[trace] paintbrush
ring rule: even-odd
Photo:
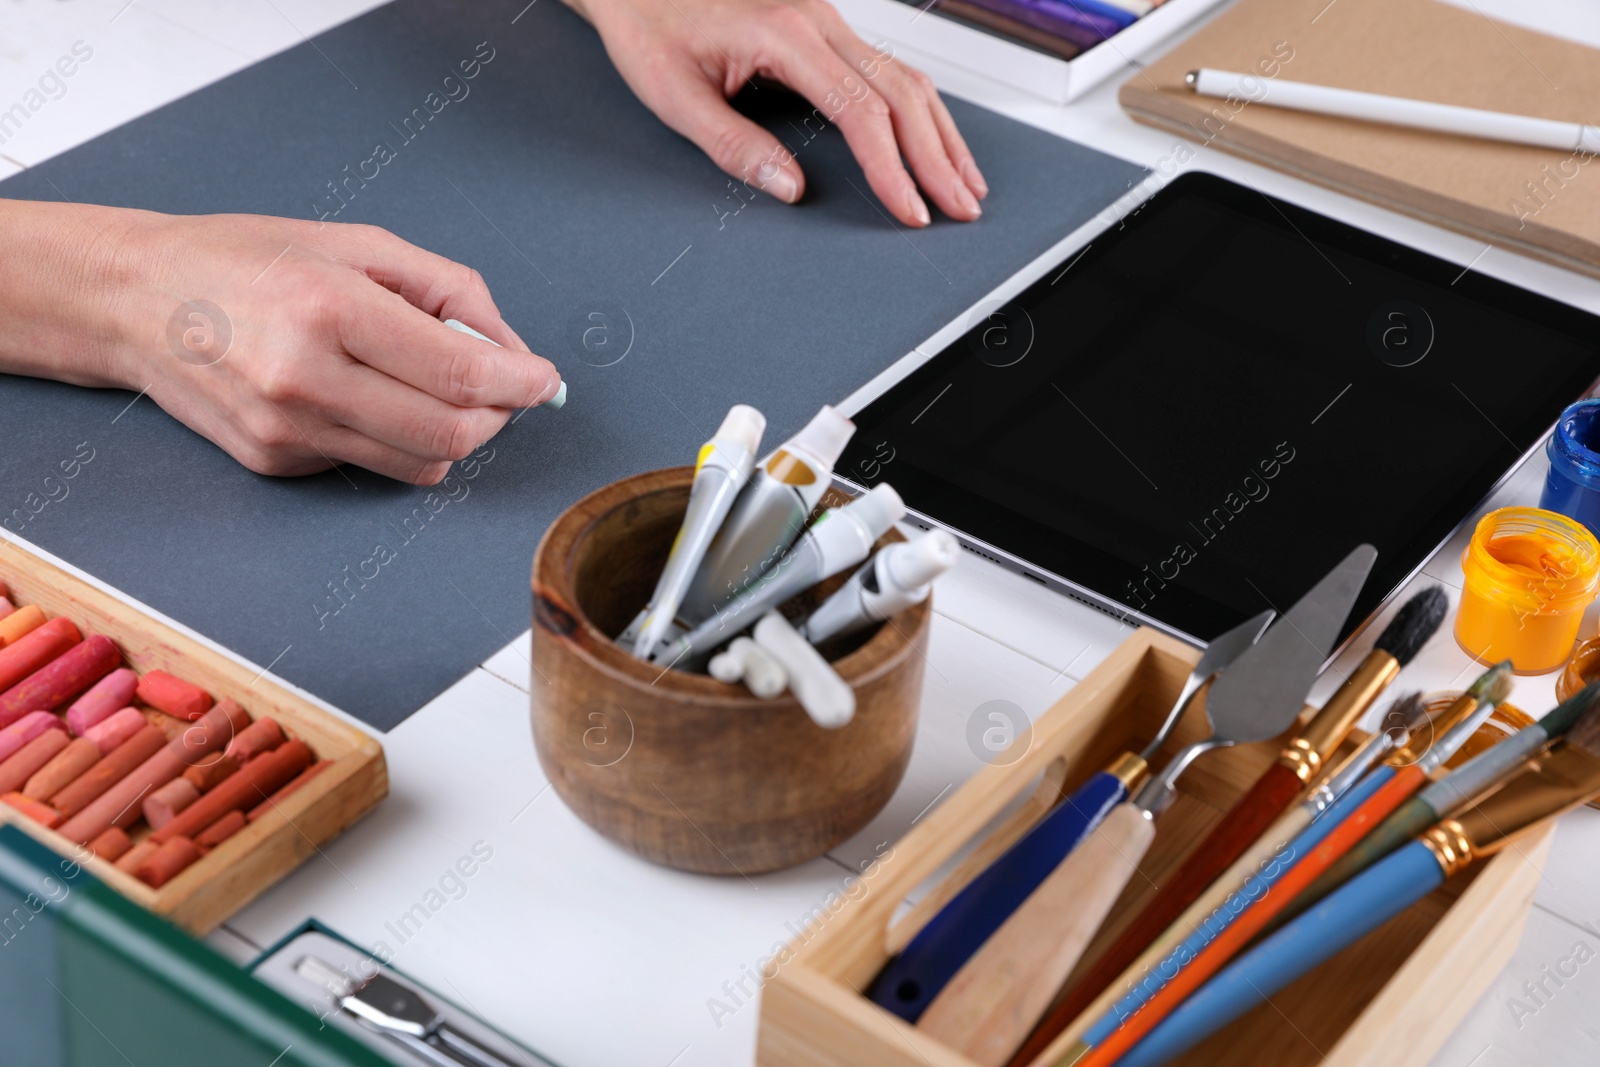
[[[1115,1061],[1123,1067],[1153,1067],[1174,1057],[1267,998],[1314,967],[1395,917],[1473,862],[1498,852],[1516,837],[1600,794],[1600,716],[1587,715],[1545,756],[1477,805],[1434,827],[1377,863],[1251,950],[1184,1001],[1134,1046],[1128,1039],[1109,1040],[1077,1063],[1079,1067],[1100,1067]]]
[[[1442,752],[1440,763],[1463,744],[1511,690],[1511,667],[1507,661],[1482,674],[1467,691],[1427,723],[1427,735],[1445,731],[1437,743],[1417,755],[1418,739],[1413,735],[1328,812],[1321,827],[1310,828],[1291,843],[1282,868],[1260,881],[1266,887],[1245,901],[1242,910],[1218,930],[1204,929],[1187,940],[1163,961],[1162,971],[1176,972],[1153,992],[1133,994],[1144,1006],[1131,1008],[1127,997],[1091,1027],[1060,1062],[1075,1063],[1086,1053],[1097,1063],[1111,1063],[1098,1055],[1103,1043],[1115,1039],[1125,1051],[1188,994],[1235,956],[1302,891],[1337,861],[1413,792],[1425,777],[1417,768],[1420,758]],[[1130,1028],[1140,1031],[1130,1039]]]
[[[1216,826],[1080,980],[1055,1005],[1009,1063],[1014,1067],[1030,1063],[1165,932],[1252,846],[1316,776],[1353,726],[1438,629],[1448,609],[1448,599],[1440,587],[1432,586],[1414,595],[1403,605],[1350,677]],[[1287,840],[1306,824],[1302,822],[1276,841]]]
[[[1159,981],[1148,977],[1176,947],[1199,934],[1216,930],[1233,918],[1267,886],[1266,877],[1293,861],[1287,846],[1312,847],[1381,786],[1382,779],[1367,779],[1367,773],[1378,760],[1405,743],[1428,722],[1427,703],[1419,692],[1397,698],[1377,729],[1299,804],[1289,810],[1218,879],[1084,1010],[1050,1041],[1075,1041],[1117,1004],[1125,1012],[1159,989]],[[1048,1044],[1038,1043],[1041,1052]]]
[[[1516,769],[1591,715],[1600,723],[1600,683],[1591,684],[1537,721],[1485,751],[1407,800],[1395,812],[1302,893],[1269,927],[1266,934],[1282,926],[1389,853],[1443,819],[1468,806],[1474,800],[1503,785]]]

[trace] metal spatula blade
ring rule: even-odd
[[[1331,651],[1378,555],[1373,545],[1359,545],[1309,591],[1249,649],[1213,681],[1205,704],[1216,736],[1232,743],[1247,743],[1272,738],[1287,729],[1303,708],[1305,698]]]

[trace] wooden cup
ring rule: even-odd
[[[611,640],[647,602],[685,510],[694,468],[683,467],[638,474],[589,494],[555,520],[538,546],[533,568],[531,720],[542,769],[566,804],[596,831],[653,862],[693,872],[746,875],[786,868],[823,854],[862,828],[888,801],[908,765],[915,733],[931,611],[927,600],[856,636],[822,649],[857,695],[856,717],[842,729],[824,730],[813,722],[790,694],[762,701],[741,686],[640,661]],[[792,601],[787,610],[821,599],[842,583],[847,573]],[[892,530],[879,546],[902,538]]]

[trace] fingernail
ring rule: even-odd
[[[961,208],[975,219],[982,215],[982,210],[972,192],[963,180],[957,178],[953,183],[953,191],[954,199]]]
[[[553,410],[560,410],[567,401],[568,395],[566,382],[563,378],[557,385],[553,393],[548,397],[540,402],[540,406]]]
[[[960,168],[962,176],[971,190],[980,199],[986,197],[989,191],[988,185],[973,160],[964,161]]]
[[[912,217],[919,226],[928,226],[931,222],[931,218],[926,205],[914,187],[908,187],[906,194],[907,206]]]
[[[799,184],[791,174],[780,167],[771,177],[764,180],[761,187],[764,191],[785,203],[793,204],[798,200],[800,193]]]

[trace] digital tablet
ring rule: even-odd
[[[1178,178],[1043,272],[1014,298],[983,304],[943,336],[956,338],[853,416],[859,428],[836,469],[848,488],[891,482],[921,524],[951,529],[967,548],[1110,613],[1202,643],[1267,606],[1284,611],[1360,541],[1377,546],[1378,562],[1345,630],[1347,637],[1412,576],[1549,432],[1562,410],[1600,377],[1600,318],[1212,175],[1193,172]]]

